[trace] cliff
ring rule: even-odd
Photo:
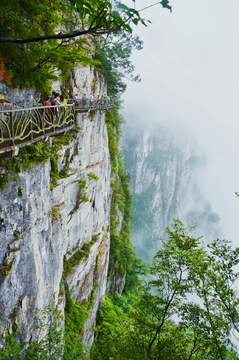
[[[57,185],[50,191],[51,171],[50,159],[45,165],[41,164],[19,174],[19,182],[11,181],[6,190],[0,192],[0,262],[1,266],[0,285],[0,332],[6,327],[17,327],[21,339],[28,340],[34,337],[34,312],[36,308],[43,309],[50,303],[57,303],[64,317],[65,291],[70,289],[72,298],[81,303],[83,299],[89,299],[93,296],[93,304],[90,315],[85,325],[85,332],[82,338],[89,346],[93,341],[93,327],[100,300],[106,289],[110,242],[111,176],[110,156],[108,146],[108,138],[104,112],[97,111],[93,113],[78,113],[76,120],[77,126],[81,128],[80,133],[73,133],[69,145],[63,145],[57,161],[59,172],[67,166],[71,169],[66,176],[57,180]],[[96,96],[105,92],[105,84],[103,78],[89,69],[76,69],[73,89],[82,91],[91,89]],[[8,90],[8,97],[10,101],[16,104],[18,99],[16,90]],[[31,91],[27,102],[29,106],[34,97]],[[89,201],[82,201],[83,192]],[[21,105],[23,93],[20,97]],[[60,86],[60,82],[54,87]],[[82,185],[86,180],[86,186]]]
[[[158,238],[165,238],[165,227],[169,225],[175,217],[187,224],[190,224],[192,220],[197,226],[196,236],[204,235],[207,241],[220,234],[220,216],[213,211],[209,200],[201,186],[200,179],[204,174],[207,164],[207,160],[197,143],[197,137],[186,128],[171,123],[167,124],[161,123],[159,118],[158,123],[145,124],[140,120],[136,128],[135,123],[129,122],[124,130],[124,157],[126,169],[131,175],[131,189],[133,196],[133,209],[134,217],[131,228],[133,233],[132,242],[137,247],[139,257],[150,262],[160,245]]]

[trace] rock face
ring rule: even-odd
[[[67,88],[65,88],[69,93],[73,95],[77,93],[80,99],[85,93],[89,97],[91,93],[96,99],[98,95],[102,95],[107,93],[107,86],[103,75],[93,70],[89,67],[79,66],[71,70],[69,80],[67,84]],[[52,88],[54,91],[61,93],[63,86],[63,82],[59,79],[59,81],[53,83]]]
[[[95,289],[94,302],[90,317],[85,325],[84,341],[90,346],[93,341],[93,327],[100,300],[106,289],[110,240],[110,214],[111,192],[110,181],[111,169],[108,146],[108,138],[104,112],[97,111],[93,113],[77,113],[77,124],[82,130],[73,137],[69,146],[64,146],[60,152],[61,156],[58,161],[59,171],[67,164],[72,168],[67,178],[58,179],[58,185],[50,192],[50,163],[41,165],[19,174],[19,182],[11,182],[5,191],[0,191],[0,262],[1,266],[0,285],[0,331],[6,326],[11,327],[16,318],[18,322],[18,330],[23,340],[28,340],[33,336],[34,328],[34,308],[42,309],[50,303],[59,303],[64,313],[64,295],[58,298],[63,269],[63,260],[71,258],[83,245],[91,242],[88,257],[85,257],[66,274],[65,289],[71,290],[71,296],[80,302],[90,297],[93,289]],[[87,180],[87,195],[90,201],[80,202],[81,192],[78,180]],[[88,177],[89,172],[95,174],[100,179]]]
[[[198,235],[205,235],[209,240],[211,236],[219,235],[219,215],[213,212],[209,201],[204,195],[199,180],[206,165],[206,159],[197,144],[195,136],[186,129],[181,129],[168,125],[162,125],[158,124],[143,127],[135,131],[128,125],[125,132],[124,141],[125,168],[131,173],[131,188],[133,195],[133,208],[134,220],[132,221],[133,243],[138,249],[138,255],[146,261],[151,261],[160,245],[158,238],[166,236],[164,230],[176,217],[186,224],[194,221],[198,226]]]
[[[20,89],[13,89],[6,86],[4,82],[0,82],[0,93],[3,97],[6,100],[11,103],[13,108],[22,108],[33,107],[34,100],[38,102],[40,98],[40,94],[35,91],[35,89],[26,89],[28,88]],[[1,111],[1,106],[0,109]]]
[[[70,71],[70,75],[67,84],[63,84],[59,73],[59,81],[54,82],[52,85],[52,89],[57,92],[61,93],[63,89],[68,92],[69,97],[77,93],[80,99],[85,94],[89,97],[91,93],[96,99],[98,95],[102,95],[107,93],[107,86],[103,75],[89,67],[84,67],[80,65]],[[7,87],[3,81],[0,84],[0,95],[11,104],[11,108],[15,109],[18,108],[22,108],[33,107],[34,103],[38,103],[40,100],[40,94],[35,91],[35,89],[29,89],[25,88],[21,89],[15,89]],[[4,105],[0,103],[0,110],[5,110]]]

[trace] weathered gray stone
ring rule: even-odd
[[[72,141],[69,146],[64,146],[61,151],[62,155],[59,159],[59,169],[63,168],[66,162],[71,159],[70,165],[72,169],[68,177],[58,180],[58,185],[51,192],[49,187],[50,181],[50,164],[40,165],[19,175],[19,182],[11,182],[6,190],[0,192],[0,262],[2,269],[0,280],[0,313],[2,317],[0,323],[0,330],[12,324],[11,314],[17,309],[19,322],[18,330],[24,340],[29,340],[34,330],[34,308],[42,309],[53,301],[57,303],[60,283],[63,269],[63,257],[74,249],[79,248],[86,242],[90,242],[93,234],[99,234],[98,240],[91,246],[89,257],[82,260],[67,276],[65,287],[72,290],[72,297],[80,302],[84,299],[88,299],[95,284],[99,283],[95,288],[96,292],[91,315],[86,324],[86,331],[83,339],[91,346],[93,339],[93,325],[101,297],[105,293],[109,256],[109,248],[110,206],[111,196],[110,179],[111,169],[109,156],[107,130],[104,120],[104,112],[97,111],[93,118],[87,114],[78,114],[77,123],[82,129]],[[90,201],[81,203],[77,209],[79,188],[77,180],[87,179],[87,195]],[[89,179],[87,175],[90,171],[99,177],[99,180]],[[19,186],[23,187],[23,197],[18,196]],[[64,299],[60,303],[60,308],[64,311]],[[53,218],[52,209],[58,210]],[[6,264],[10,264],[10,271]]]
[[[4,99],[8,101],[12,104],[13,108],[22,108],[33,107],[34,101],[34,99],[37,103],[40,99],[40,94],[35,91],[37,90],[33,89],[24,88],[22,89],[16,88],[12,88],[8,87],[3,81],[1,82],[0,83],[0,93],[4,98]]]

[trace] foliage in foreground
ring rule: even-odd
[[[31,87],[45,94],[49,93],[51,86],[51,82],[58,80],[59,70],[64,81],[67,80],[69,72],[72,68],[80,63],[83,65],[92,65],[94,62],[92,58],[92,46],[86,37],[72,41],[62,40],[62,41],[54,39],[46,42],[43,41],[26,45],[22,44],[1,43],[1,56],[3,60],[3,74],[8,74],[8,80],[7,84],[12,86]],[[31,2],[24,0],[15,0],[13,1],[3,0],[1,4],[4,11],[4,16],[0,16],[0,36],[20,37],[25,37],[38,36],[42,34],[52,34],[57,29],[65,28],[73,30],[77,18],[75,12],[65,1],[57,2],[53,2],[49,0],[36,0]]]
[[[20,341],[16,340],[17,332],[9,333],[6,331],[4,338],[4,346],[2,351],[0,351],[0,359],[27,360],[33,360],[37,359],[48,360],[57,360],[61,358],[64,360],[84,360],[88,359],[88,348],[79,340],[84,331],[84,322],[88,319],[89,313],[93,303],[94,293],[88,301],[84,301],[81,305],[72,299],[68,291],[66,294],[65,321],[65,330],[63,330],[61,325],[62,317],[57,309],[52,304],[40,311],[38,309],[35,319],[35,324],[37,336],[29,343],[21,343]]]
[[[153,277],[141,290],[134,293],[130,292],[122,296],[118,295],[112,299],[105,298],[99,316],[97,330],[97,338],[92,350],[92,359],[99,360],[119,359],[124,360],[154,360],[158,359],[173,360],[239,359],[231,340],[233,332],[238,333],[239,303],[239,295],[236,286],[236,281],[239,275],[237,268],[239,261],[239,248],[233,249],[228,241],[218,239],[211,244],[204,247],[201,243],[200,238],[195,238],[189,234],[192,229],[186,229],[180,221],[176,220],[171,228],[166,228],[170,240],[162,243],[162,247],[154,257],[150,272]],[[173,319],[179,319],[174,323]]]
[[[51,81],[57,81],[60,74],[64,82],[68,80],[70,70],[79,64],[92,66],[98,64],[92,57],[95,51],[95,42],[100,41],[102,33],[116,34],[122,29],[130,34],[132,33],[132,26],[142,22],[146,26],[145,20],[141,18],[140,12],[119,2],[113,6],[111,1],[99,0],[91,0],[85,1],[77,0],[53,2],[49,0],[37,0],[33,1],[21,0],[2,0],[1,5],[4,10],[0,16],[0,41],[1,45],[0,60],[0,77],[10,86],[31,87],[45,94],[50,90]],[[159,4],[171,10],[168,0],[162,0]]]

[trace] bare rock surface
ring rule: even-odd
[[[101,297],[105,293],[108,267],[110,239],[109,241],[111,192],[110,181],[111,169],[109,156],[107,130],[104,119],[104,114],[97,110],[93,117],[88,113],[77,115],[77,124],[82,130],[72,138],[70,145],[62,148],[60,157],[58,161],[60,170],[69,162],[71,169],[69,175],[65,178],[59,180],[56,187],[50,192],[50,163],[40,165],[19,174],[19,182],[11,182],[5,191],[0,191],[0,314],[0,331],[6,326],[11,328],[17,316],[19,334],[25,340],[29,340],[34,334],[34,312],[36,308],[42,309],[52,302],[58,303],[58,296],[62,277],[64,256],[69,259],[83,244],[88,243],[94,239],[94,243],[90,248],[89,256],[82,259],[71,271],[66,277],[65,288],[71,291],[73,298],[80,302],[90,297],[93,289],[95,289],[94,304],[87,322],[84,337],[85,342],[91,345],[93,340],[93,326]],[[87,187],[86,191],[89,201],[80,203],[80,188],[78,183],[80,179],[87,180]],[[89,172],[95,174],[99,179],[92,179],[88,177]],[[23,187],[23,196],[19,196],[19,186]],[[64,304],[60,304],[62,311],[64,311]]]

